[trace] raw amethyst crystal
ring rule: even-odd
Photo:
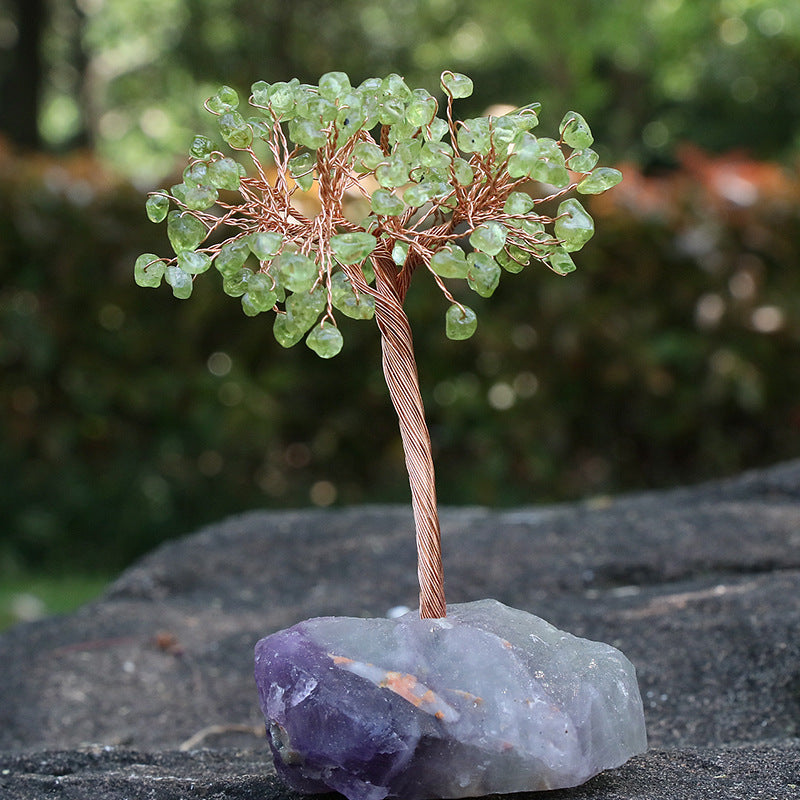
[[[572,636],[527,613],[490,600],[449,606],[446,619],[421,619],[413,612],[394,620],[331,617],[311,619],[262,639],[256,646],[255,675],[277,772],[291,787],[310,793],[336,790],[352,800],[451,798],[576,786],[605,769],[615,767],[647,748],[643,712],[633,665],[614,647]]]

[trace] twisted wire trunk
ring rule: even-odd
[[[393,405],[397,413],[411,491],[416,533],[420,595],[420,617],[425,618],[440,618],[446,616],[441,549],[441,539],[436,497],[434,471],[430,440],[419,383],[410,324],[402,306],[408,282],[402,282],[393,261],[385,262],[380,258],[373,258],[373,264],[376,277],[375,306],[376,319],[381,335],[383,371]]]

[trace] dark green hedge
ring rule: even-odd
[[[24,160],[6,155],[0,160],[0,401],[3,409],[0,451],[0,550],[5,564],[115,569],[158,542],[230,513],[260,507],[409,500],[396,423],[382,380],[378,336],[372,323],[344,321],[345,350],[331,362],[320,361],[302,344],[287,352],[274,343],[267,315],[249,320],[207,275],[189,302],[133,286],[131,264],[140,252],[169,252],[162,228],[146,222],[141,192],[105,181],[92,160]],[[699,158],[696,153],[680,171],[648,180],[631,168],[608,204],[594,207],[599,234],[578,256],[579,272],[562,279],[541,269],[505,276],[493,299],[470,298],[479,315],[479,333],[469,342],[450,342],[443,335],[444,301],[422,274],[411,289],[408,308],[414,326],[419,367],[434,445],[441,503],[528,504],[689,482],[795,456],[800,452],[800,221],[797,186],[768,165]]]

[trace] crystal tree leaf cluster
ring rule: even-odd
[[[445,616],[433,466],[416,369],[410,326],[402,306],[412,274],[425,271],[446,300],[445,331],[450,339],[468,339],[478,327],[474,310],[455,299],[445,281],[462,278],[482,298],[492,295],[503,272],[517,273],[534,260],[563,276],[576,268],[571,255],[592,237],[595,225],[584,207],[568,193],[598,194],[620,182],[619,170],[598,166],[590,128],[580,114],[570,111],[562,118],[558,139],[534,136],[540,105],[536,102],[505,115],[453,120],[453,100],[470,96],[474,85],[467,76],[446,70],[441,77],[446,116],[438,117],[439,101],[424,89],[410,89],[398,74],[368,79],[354,88],[345,72],[327,72],[316,86],[298,82],[254,83],[245,108],[234,90],[224,85],[205,105],[217,118],[220,136],[248,167],[204,136],[195,136],[181,184],[149,195],[145,208],[152,222],[165,222],[175,256],[166,260],[148,252],[135,261],[135,279],[140,286],[158,287],[164,279],[178,298],[189,298],[196,277],[214,267],[226,294],[239,298],[245,315],[273,312],[273,336],[286,348],[302,340],[322,358],[333,358],[344,346],[336,315],[376,320],[381,334],[384,374],[399,420],[412,492],[420,567],[422,616]],[[316,190],[321,210],[313,217],[304,216],[293,201],[296,192]],[[356,222],[346,212],[347,198],[362,198],[370,212]],[[256,153],[266,145],[275,169],[269,170]],[[537,197],[524,190],[534,181],[544,188]]]

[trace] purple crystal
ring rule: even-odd
[[[572,787],[646,749],[643,713],[634,669],[622,654],[608,645],[574,637],[525,612],[488,600],[448,607],[447,619],[422,621],[414,612],[395,620],[330,617],[309,620],[262,639],[256,646],[256,680],[277,772],[293,788],[310,793],[335,790],[354,800],[445,798]]]

